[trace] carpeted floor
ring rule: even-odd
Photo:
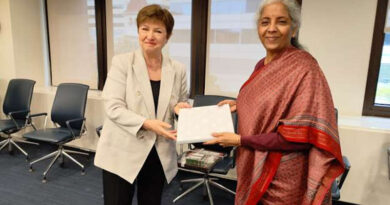
[[[54,164],[47,176],[47,183],[42,183],[42,174],[50,162],[50,158],[34,165],[34,172],[29,172],[29,166],[24,156],[19,151],[15,150],[13,155],[9,154],[6,148],[0,152],[0,204],[3,205],[103,205],[101,170],[93,166],[93,154],[89,157],[75,155],[76,159],[86,166],[86,175],[81,176],[81,169],[77,165],[65,159],[65,167],[61,168],[58,163]],[[173,182],[165,187],[162,203],[164,205],[173,204],[172,200],[182,192],[179,185],[179,180],[201,176],[184,172],[179,172]],[[200,187],[174,204],[181,205],[209,205],[208,199],[203,197],[203,189]],[[19,144],[30,154],[32,160],[36,159],[55,150],[55,147],[45,144],[39,146]],[[212,187],[212,193],[215,205],[225,205],[234,204],[234,196],[230,194]],[[234,190],[236,182],[228,180],[220,180],[220,183]],[[193,184],[185,184],[184,190]],[[133,204],[137,204],[135,198]]]
[[[81,176],[81,169],[77,165],[65,159],[65,167],[61,168],[58,163],[54,164],[47,177],[47,183],[42,183],[42,174],[50,162],[50,158],[34,165],[34,172],[29,172],[29,165],[22,154],[15,149],[13,156],[9,154],[6,147],[0,153],[0,205],[103,205],[101,170],[93,165],[93,153],[88,157],[77,155],[74,157],[86,166],[86,174]],[[162,202],[162,205],[171,205],[174,198],[182,193],[179,181],[182,179],[201,177],[201,175],[180,171],[171,184],[165,186]],[[177,205],[209,205],[208,198],[203,197],[203,189],[199,188],[175,203]],[[18,144],[29,153],[32,160],[38,158],[57,149],[51,145],[43,144],[39,146]],[[218,189],[211,187],[215,205],[234,205],[234,196]],[[228,180],[220,180],[219,182],[231,189],[235,190],[236,182]],[[337,202],[333,204],[344,205],[351,205],[353,204],[342,202]],[[185,190],[194,184],[185,184],[183,188]],[[133,201],[133,205],[137,205],[136,196]]]

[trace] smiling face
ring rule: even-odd
[[[282,51],[286,48],[291,45],[291,38],[296,35],[292,25],[292,21],[288,12],[286,8],[282,2],[278,2],[267,5],[264,7],[258,22],[258,34],[260,39],[268,54],[274,54],[278,53]]]
[[[145,22],[141,23],[138,29],[139,44],[144,52],[151,52],[149,53],[161,52],[163,47],[167,43],[168,39],[166,28],[164,24],[160,21],[156,20],[146,20]]]

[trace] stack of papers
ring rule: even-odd
[[[204,142],[213,139],[212,133],[217,132],[234,132],[234,128],[233,124],[229,105],[226,104],[222,106],[217,106],[217,105],[198,107],[185,109],[181,109],[179,114],[177,134],[177,143],[180,144],[191,143]]]

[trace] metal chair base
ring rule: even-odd
[[[11,152],[12,150],[12,144],[15,147],[22,153],[26,156],[26,160],[29,160],[29,156],[27,152],[19,146],[16,142],[21,143],[37,145],[39,145],[38,143],[32,142],[21,140],[15,140],[10,136],[8,136],[7,139],[4,140],[0,142],[0,151],[6,147],[8,144],[8,151]]]
[[[235,192],[216,182],[215,181],[219,179],[217,178],[209,178],[208,175],[206,175],[202,178],[191,179],[181,180],[180,182],[182,186],[182,183],[197,182],[199,182],[185,191],[174,199],[173,202],[174,203],[186,195],[193,191],[197,188],[202,185],[204,185],[205,191],[207,191],[207,193],[210,203],[210,205],[214,205],[212,196],[210,188],[210,184],[211,185],[217,188],[221,189],[234,195],[236,194]]]
[[[69,153],[76,154],[80,154],[88,156],[90,154],[86,153],[77,151],[69,150],[64,149],[63,146],[60,146],[59,149],[49,154],[42,157],[31,162],[30,163],[30,167],[29,171],[31,172],[34,170],[33,169],[32,165],[40,161],[50,158],[54,156],[54,157],[47,168],[43,174],[43,178],[42,182],[45,183],[47,182],[46,177],[49,171],[55,162],[60,158],[60,165],[62,166],[64,162],[64,157],[68,158],[82,168],[82,175],[85,175],[85,169],[84,165],[83,165],[71,156],[70,157]]]

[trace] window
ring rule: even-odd
[[[240,87],[253,70],[256,63],[261,57],[265,56],[265,52],[257,36],[256,13],[262,1],[263,0],[200,0],[198,1],[193,1],[193,11],[192,18],[197,20],[192,22],[191,75],[191,86],[190,95],[191,97],[197,94],[214,94],[231,96],[236,97]],[[302,4],[302,0],[297,0],[298,4]],[[211,7],[209,10],[209,3]]]
[[[265,50],[260,42],[257,32],[256,17],[258,9],[262,1],[244,0],[211,0],[210,26],[208,36],[208,63],[206,67],[206,79],[205,94],[215,94],[236,97],[241,86],[248,78],[252,72],[256,64],[261,58],[265,56]]]
[[[97,48],[95,16],[95,7],[94,0],[71,0],[67,1],[57,0],[46,0],[47,9],[48,27],[50,47],[51,75],[53,86],[61,83],[68,82],[82,83],[88,85],[93,89],[98,89]]]
[[[136,23],[136,15],[141,8],[148,4],[156,3],[168,8],[172,13],[175,19],[175,24],[171,39],[163,50],[173,58],[185,64],[187,69],[188,85],[191,97],[197,94],[216,94],[236,96],[240,86],[249,76],[258,60],[266,54],[258,38],[256,28],[256,13],[262,0],[70,0],[66,1],[56,0],[46,0],[49,32],[52,80],[52,84],[56,85],[62,82],[77,82],[87,84],[96,89],[102,90],[111,61],[112,56],[138,49],[138,37]],[[300,4],[302,0],[297,0]]]
[[[136,20],[138,12],[140,9],[149,4],[154,3],[159,4],[168,9],[172,14],[175,20],[175,24],[173,29],[171,38],[169,39],[168,44],[164,47],[163,52],[169,54],[169,56],[185,65],[187,69],[187,83],[189,89],[190,77],[191,33],[191,0],[173,0],[169,1],[161,0],[150,2],[143,0],[107,0],[107,32],[108,34],[107,38],[108,42],[107,44],[108,48],[107,57],[108,61],[107,66],[109,70],[111,58],[115,55],[133,51],[139,48],[138,37],[138,32]]]
[[[372,45],[366,89],[363,110],[363,115],[390,116],[390,14],[388,6],[388,0],[378,0],[374,31]]]

